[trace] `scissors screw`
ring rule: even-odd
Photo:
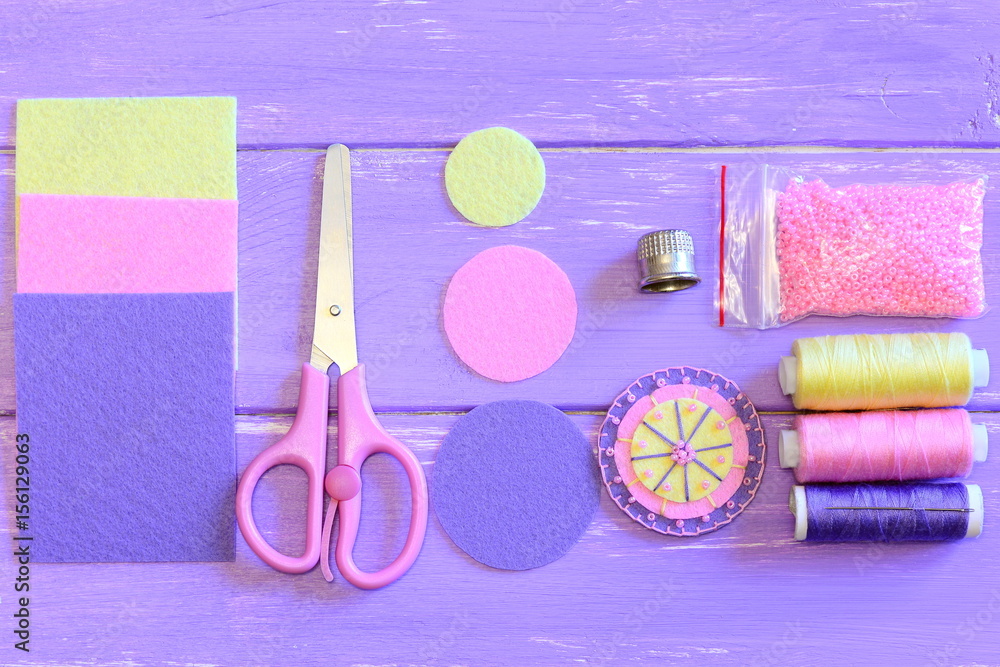
[[[349,500],[357,496],[361,489],[361,479],[357,471],[345,464],[338,464],[328,472],[324,482],[325,489],[330,496],[336,500],[340,501]]]
[[[330,310],[330,314],[335,317],[340,315],[342,311],[341,306],[337,305],[332,305],[329,310]]]

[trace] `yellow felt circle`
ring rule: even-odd
[[[682,398],[661,403],[651,409],[637,428],[631,442],[632,463],[636,475],[642,484],[659,496],[673,502],[683,503],[699,500],[714,492],[729,473],[733,462],[733,441],[727,424],[720,414],[708,405],[696,399]],[[679,463],[672,454],[679,446],[683,447],[686,442],[691,452],[690,458],[685,456]]]
[[[448,194],[455,208],[470,221],[484,226],[499,227],[517,223],[528,215],[538,203],[545,185],[545,168],[541,155],[529,139],[509,128],[491,127],[471,133],[462,139],[452,152],[446,164],[445,179]]]

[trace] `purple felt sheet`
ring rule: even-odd
[[[202,293],[198,294],[19,294],[14,296],[18,432],[30,437],[31,528],[33,560],[44,562],[223,561],[234,559],[235,444],[234,439],[233,293]]]

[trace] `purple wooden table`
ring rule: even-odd
[[[713,314],[717,165],[730,160],[765,159],[839,177],[931,179],[939,169],[1000,173],[1000,59],[996,7],[970,0],[912,2],[711,0],[668,3],[549,0],[482,4],[415,1],[372,4],[226,0],[147,3],[0,0],[0,277],[0,419],[5,473],[0,498],[11,507],[15,424],[12,355],[14,102],[23,97],[218,94],[239,97],[240,333],[237,416],[239,468],[288,429],[310,337],[322,147],[340,141],[353,147],[360,355],[369,362],[372,400],[389,430],[412,447],[430,475],[439,442],[462,411],[504,397],[540,399],[568,411],[593,441],[606,404],[635,377],[663,366],[686,364],[711,368],[739,382],[763,412],[770,445],[792,406],[777,390],[774,363],[797,336],[913,329],[962,330],[1000,359],[996,311],[974,322],[812,318],[771,332],[719,330]],[[234,564],[35,565],[31,573],[31,653],[14,650],[15,562],[0,559],[0,665],[410,665],[703,664],[1000,665],[1000,534],[992,521],[1000,510],[1000,464],[977,465],[972,480],[984,488],[988,525],[978,541],[928,545],[806,545],[794,543],[786,499],[792,479],[772,449],[760,494],[748,511],[728,528],[698,539],[669,539],[638,528],[605,497],[589,532],[565,558],[538,570],[519,573],[488,570],[456,549],[432,515],[422,555],[408,576],[384,590],[363,593],[339,579],[329,586],[318,571],[299,576],[280,575],[259,561],[240,538]],[[506,242],[541,249],[564,268],[576,285],[580,308],[577,339],[556,366],[537,378],[507,386],[478,378],[456,361],[443,339],[438,308],[446,280],[474,252]],[[507,229],[482,229],[463,222],[447,202],[441,178],[449,147],[467,132],[491,125],[513,126],[541,146],[549,177],[544,198],[526,222]],[[667,226],[694,233],[704,285],[663,298],[634,292],[634,245],[640,233]],[[395,463],[375,458],[368,466],[359,565],[376,569],[398,551],[408,515],[394,504],[405,485]],[[303,496],[299,472],[272,472],[256,501],[265,532],[287,551],[301,546]],[[1000,305],[1000,189],[988,193],[986,263],[989,302]],[[1000,381],[975,397],[977,416],[1000,438]],[[10,540],[11,517],[0,528]]]

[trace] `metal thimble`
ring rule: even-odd
[[[689,233],[683,230],[662,230],[649,233],[641,237],[638,242],[637,254],[640,273],[640,290],[647,292],[671,292],[686,289],[698,284],[701,280],[695,269],[693,241]]]

